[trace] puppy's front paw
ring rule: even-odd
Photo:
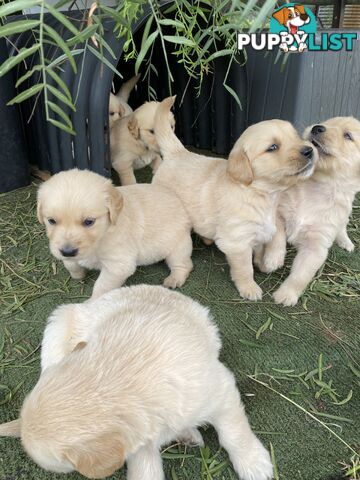
[[[254,447],[246,457],[241,459],[238,466],[238,474],[242,480],[271,480],[273,477],[273,467],[269,453],[261,443],[258,439]]]
[[[71,277],[76,280],[82,280],[85,278],[86,274],[86,270],[81,268],[69,272]]]
[[[185,282],[185,280],[183,277],[183,275],[177,275],[173,273],[172,273],[167,277],[166,277],[163,283],[163,285],[164,287],[173,289],[181,287]]]
[[[288,52],[289,50],[287,43],[281,43],[280,45],[280,49],[285,52]]]
[[[265,273],[270,273],[275,271],[278,269],[283,267],[284,263],[285,255],[281,252],[276,252],[270,256],[265,254],[262,261],[260,266],[260,270]]]
[[[298,291],[295,289],[291,287],[284,284],[279,287],[272,296],[277,304],[282,304],[285,306],[293,306],[297,304],[300,295]]]
[[[298,51],[301,53],[305,51],[307,48],[307,47],[306,43],[300,43]]]
[[[349,252],[351,252],[353,251],[355,247],[352,241],[348,238],[344,239],[341,239],[343,240],[337,242],[339,247]]]
[[[257,282],[253,282],[245,285],[244,284],[240,286],[239,291],[240,294],[243,298],[256,301],[257,300],[261,300],[262,296],[262,291],[260,287],[255,283]]]

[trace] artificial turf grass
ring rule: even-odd
[[[360,334],[358,324],[360,291],[359,286],[360,258],[359,207],[354,209],[354,220],[348,230],[358,250],[351,254],[334,247],[320,279],[314,282],[297,307],[287,308],[275,305],[270,294],[285,277],[293,254],[288,255],[287,268],[270,275],[255,274],[265,293],[262,301],[255,303],[240,299],[231,281],[224,255],[214,247],[206,247],[194,236],[194,269],[181,291],[209,307],[221,332],[223,343],[221,358],[235,373],[251,424],[266,446],[272,444],[280,479],[293,480],[323,480],[340,473],[340,462],[350,463],[351,451],[325,428],[288,401],[256,381],[264,382],[309,411],[312,407],[319,413],[346,418],[341,421],[318,416],[321,421],[331,423],[330,427],[355,450],[359,447],[359,378],[356,373],[360,370],[358,350]],[[70,279],[62,265],[51,257],[43,228],[36,220],[35,195],[35,185],[0,196],[0,271],[1,275],[0,404],[0,422],[17,417],[24,396],[35,384],[39,371],[39,348],[47,316],[58,304],[82,301],[89,297],[96,273],[90,273],[82,283]],[[175,447],[165,453],[166,479],[222,479],[229,480],[235,478],[224,452],[219,450],[217,438],[211,427],[203,431],[208,450],[188,449],[184,456],[184,447]],[[23,452],[18,439],[0,439],[0,480],[35,479],[42,480],[64,477],[40,470]],[[345,405],[335,406],[327,394],[315,400],[315,393],[321,389],[311,378],[304,383],[291,375],[317,369],[320,353],[325,367],[322,376],[323,383],[331,380],[342,401],[353,389],[353,396]],[[160,284],[167,275],[166,265],[160,264],[141,268],[128,280],[127,285],[139,283]],[[266,323],[269,327],[256,339],[256,335]],[[124,479],[124,472],[117,472],[112,478]],[[71,474],[68,479],[83,478],[77,474]],[[219,474],[210,474],[217,469]]]

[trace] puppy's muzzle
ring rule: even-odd
[[[65,257],[75,257],[78,253],[78,249],[71,246],[64,246],[61,250],[60,248],[60,253]]]
[[[301,155],[305,157],[307,160],[311,160],[313,157],[314,152],[312,147],[308,146],[306,146],[300,151]]]
[[[315,136],[319,135],[325,132],[326,131],[326,127],[322,125],[316,125],[312,127],[311,132],[312,135]]]

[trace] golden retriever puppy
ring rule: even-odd
[[[233,375],[219,360],[221,344],[219,333],[206,308],[187,297],[160,287],[141,285],[112,291],[94,301],[62,306],[53,313],[46,328],[42,348],[42,373],[35,387],[25,400],[18,420],[0,426],[0,435],[21,436],[23,447],[34,461],[47,470],[59,473],[76,471],[89,478],[103,478],[111,475],[127,462],[127,480],[165,480],[160,451],[161,446],[177,439],[193,445],[204,445],[197,427],[209,423],[218,431],[220,443],[227,450],[237,475],[244,480],[270,480],[272,476],[272,465],[267,451],[251,430]]]
[[[127,103],[131,92],[140,78],[140,75],[136,75],[122,85],[119,91],[116,95],[110,93],[109,102],[109,125],[110,129],[114,125],[115,121],[124,116],[131,114],[133,111],[131,107]]]
[[[274,270],[283,265],[286,252],[286,240],[298,250],[292,266],[290,275],[274,294],[275,302],[290,306],[295,305],[301,295],[325,261],[331,246],[335,242],[342,248],[350,252],[355,248],[348,236],[346,229],[356,192],[360,191],[360,122],[352,117],[336,117],[318,125],[310,126],[305,130],[304,137],[316,147],[319,153],[319,159],[316,163],[314,173],[311,178],[293,187],[282,194],[279,205],[279,228],[269,245],[266,246],[263,262],[266,271]]]
[[[261,299],[262,291],[253,279],[252,255],[271,239],[276,230],[275,219],[279,193],[312,173],[316,154],[310,142],[302,140],[289,122],[278,120],[265,121],[248,128],[235,143],[228,160],[207,157],[188,152],[177,138],[171,128],[168,115],[174,99],[170,97],[160,104],[156,116],[155,126],[156,136],[164,159],[153,179],[153,183],[172,188],[182,201],[190,217],[193,229],[208,242],[212,239],[221,251],[225,253],[230,266],[231,276],[241,296],[251,300]]]
[[[192,242],[190,234],[190,222],[182,203],[174,193],[164,187],[146,184],[142,184],[116,188],[108,179],[89,171],[74,169],[57,174],[39,187],[37,211],[39,221],[45,224],[52,254],[58,259],[63,261],[65,267],[73,278],[80,279],[84,277],[86,269],[97,269],[101,271],[94,287],[92,296],[97,297],[114,288],[120,287],[139,265],[147,265],[165,260],[171,272],[164,282],[165,286],[173,288],[182,286],[192,269],[191,255],[192,249]]]
[[[142,168],[150,164],[154,174],[162,161],[157,141],[154,132],[154,122],[156,110],[159,102],[147,102],[133,112],[134,113],[115,122],[111,130],[110,140],[112,165],[119,175],[122,185],[136,184],[136,179],[134,174],[134,170]],[[175,122],[173,115],[169,111],[168,118],[173,129]]]

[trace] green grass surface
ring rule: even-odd
[[[272,453],[273,460],[277,467],[276,480],[312,480],[339,479],[345,465],[359,467],[358,458],[360,443],[359,423],[360,401],[359,317],[360,305],[360,207],[356,205],[349,233],[357,248],[351,255],[334,246],[319,278],[314,281],[297,307],[287,308],[273,304],[271,294],[288,273],[293,252],[289,252],[286,268],[267,276],[256,271],[256,279],[265,292],[262,302],[254,303],[240,299],[230,279],[228,267],[223,254],[214,247],[206,247],[194,236],[194,269],[181,291],[209,307],[221,331],[223,343],[222,360],[235,373],[252,427]],[[0,196],[0,422],[17,418],[24,397],[34,385],[39,373],[39,351],[43,330],[49,314],[58,304],[83,301],[89,297],[97,273],[90,273],[83,282],[72,281],[62,265],[51,256],[43,227],[37,223],[35,201],[36,185]],[[167,480],[235,479],[225,452],[220,449],[214,430],[210,427],[203,429],[206,448],[186,450],[181,446],[173,446],[163,454]],[[0,480],[32,480],[59,479],[65,477],[40,470],[24,453],[18,439],[0,438]],[[140,269],[128,280],[127,285],[143,283],[161,284],[167,273],[166,265],[158,264]],[[111,479],[124,479],[124,471],[119,471]],[[70,474],[69,480],[81,479],[79,474]],[[359,472],[343,478],[360,478]]]

